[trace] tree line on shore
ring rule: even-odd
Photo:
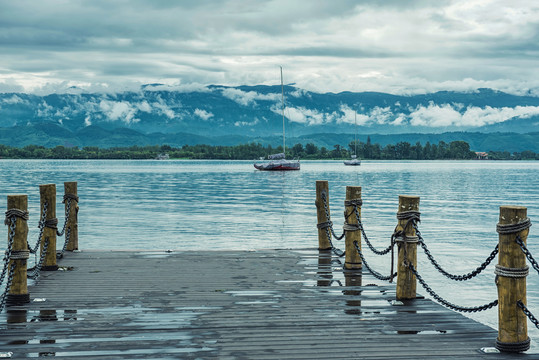
[[[59,146],[48,148],[43,146],[29,145],[19,148],[0,144],[0,158],[25,159],[154,159],[160,154],[168,154],[169,158],[189,159],[253,160],[265,157],[269,154],[282,152],[282,146],[274,147],[270,145],[263,146],[259,143],[250,143],[233,146],[205,145],[185,145],[179,148],[166,145],[118,147],[107,148],[89,147],[82,148]],[[305,159],[346,159],[356,152],[359,159],[386,160],[429,160],[452,159],[476,159],[476,154],[465,141],[453,141],[449,143],[441,141],[437,144],[431,144],[427,142],[424,146],[418,142],[414,145],[404,142],[382,146],[378,144],[372,144],[369,137],[366,142],[351,142],[347,148],[340,145],[334,145],[332,150],[325,147],[319,147],[312,143],[304,145],[299,143],[286,148],[287,157]],[[488,158],[494,160],[539,160],[539,154],[532,151],[515,152],[513,153],[488,151]]]

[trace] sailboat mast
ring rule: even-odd
[[[285,106],[284,101],[284,87],[283,83],[282,66],[280,66],[281,85],[282,91],[282,112],[283,130],[283,153],[286,154],[285,145],[285,125],[284,110]]]
[[[357,157],[357,112],[355,112],[355,151],[354,153]]]

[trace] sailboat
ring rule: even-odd
[[[300,170],[300,164],[299,160],[287,160],[285,156],[286,147],[285,146],[285,121],[284,112],[285,108],[284,95],[284,87],[283,82],[282,67],[280,67],[281,82],[282,98],[282,110],[283,132],[283,153],[273,154],[268,156],[268,161],[254,163],[254,167],[259,170],[270,171],[279,171],[296,170]]]
[[[357,158],[357,114],[355,111],[355,139],[354,144],[355,148],[354,149],[354,154],[352,155],[350,160],[344,160],[344,165],[354,166],[358,166],[361,165],[361,160]]]

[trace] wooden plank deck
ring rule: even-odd
[[[289,250],[190,252],[90,251],[67,253],[58,265],[67,271],[43,272],[37,284],[29,287],[32,302],[22,307],[11,307],[0,315],[0,356],[12,353],[12,358],[49,356],[88,359],[130,359],[171,358],[194,359],[216,358],[225,359],[477,359],[538,358],[538,354],[487,354],[480,352],[480,348],[494,346],[497,331],[425,299],[414,300],[403,306],[394,305],[395,286],[365,274],[344,276],[341,266],[325,252],[320,255],[317,250]]]

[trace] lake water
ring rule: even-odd
[[[316,248],[318,243],[316,225],[315,180],[328,180],[331,213],[337,232],[341,233],[346,186],[362,186],[362,219],[367,235],[376,247],[385,248],[396,224],[398,195],[420,195],[421,223],[419,227],[430,250],[443,267],[457,274],[470,272],[486,259],[498,242],[497,225],[500,205],[526,206],[532,223],[528,240],[528,248],[539,260],[539,162],[469,161],[363,161],[360,167],[345,167],[341,161],[303,161],[301,170],[293,172],[263,172],[254,170],[251,161],[203,161],[181,160],[155,161],[87,160],[0,160],[0,206],[5,209],[7,194],[27,194],[29,198],[30,226],[29,243],[37,241],[39,210],[39,184],[57,183],[57,216],[63,225],[63,181],[77,181],[80,200],[79,225],[79,245],[81,249],[152,249],[195,250],[297,248]],[[497,298],[493,272],[496,260],[477,278],[463,283],[451,281],[443,277],[431,266],[423,252],[418,250],[419,271],[434,290],[451,302],[464,306],[478,306]],[[531,268],[528,280],[528,306],[539,318],[539,274]],[[389,273],[389,258],[375,256],[365,249],[368,263],[379,272]],[[485,312],[468,315],[496,328],[498,311],[494,308]],[[539,342],[539,330],[529,323],[529,333],[535,343]],[[418,293],[425,293],[418,283]]]

